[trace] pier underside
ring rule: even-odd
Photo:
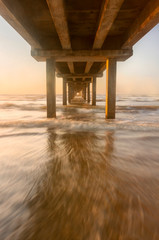
[[[159,22],[159,0],[92,0],[79,1],[69,0],[13,0],[0,0],[0,13],[5,20],[31,45],[31,55],[38,61],[46,61],[47,97],[47,117],[51,118],[56,116],[56,75],[63,78],[63,105],[67,105],[67,103],[71,103],[74,98],[79,96],[92,105],[96,105],[96,79],[102,77],[105,69],[107,70],[106,88],[106,118],[115,118],[116,80],[116,66],[117,61],[124,61],[133,55],[132,46]],[[89,93],[92,88],[92,94]]]

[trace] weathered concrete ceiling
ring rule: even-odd
[[[114,57],[119,60],[124,60],[132,55],[132,46],[159,22],[159,0],[87,0],[83,1],[67,0],[11,0],[0,0],[0,13],[16,30],[32,47],[32,55],[38,60],[45,60],[46,57],[55,57],[57,61],[56,66],[57,72],[61,74],[81,74],[88,75],[101,73],[105,67],[105,59],[108,57]]]

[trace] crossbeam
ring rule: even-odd
[[[70,83],[77,85],[75,84],[80,85],[82,85],[86,83],[91,83],[91,78],[90,80],[86,80],[82,81],[78,82],[80,81],[74,81],[68,80],[65,82]]]
[[[92,78],[93,76],[98,77],[103,77],[103,76],[102,72],[101,74],[91,74],[93,75],[89,74],[57,74],[56,76],[60,78]]]
[[[48,50],[36,49],[32,49],[31,52],[31,56],[33,57],[38,61],[46,61],[46,59],[53,58],[57,61],[55,62],[88,62],[86,61],[93,62],[105,62],[106,60],[107,59],[114,58],[118,60],[119,61],[124,61],[130,57],[133,53],[132,49],[112,50],[75,50],[77,51],[69,50]]]

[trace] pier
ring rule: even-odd
[[[52,118],[56,117],[56,76],[63,78],[63,105],[71,104],[74,98],[80,97],[89,104],[96,105],[96,86],[97,78],[103,77],[103,72],[106,68],[106,94],[105,115],[107,119],[115,119],[116,97],[116,88],[117,62],[126,60],[133,55],[133,45],[138,41],[159,22],[159,0],[87,0],[83,1],[65,0],[20,0],[0,0],[0,14],[27,42],[31,47],[31,56],[38,61],[46,61],[46,67],[47,105],[47,117]]]

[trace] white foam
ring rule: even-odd
[[[144,131],[153,130],[159,130],[159,123],[150,123],[138,122],[128,121],[130,120],[123,121],[122,119],[118,120],[102,120],[98,122],[93,121],[89,122],[81,121],[76,121],[68,119],[54,119],[50,120],[46,119],[43,119],[39,120],[31,120],[23,121],[25,120],[12,121],[8,121],[0,122],[0,128],[19,128],[17,129],[24,128],[47,128],[51,129],[52,128],[60,130],[61,129],[68,131],[91,131],[112,130],[120,130],[124,129],[131,130],[140,130]]]

